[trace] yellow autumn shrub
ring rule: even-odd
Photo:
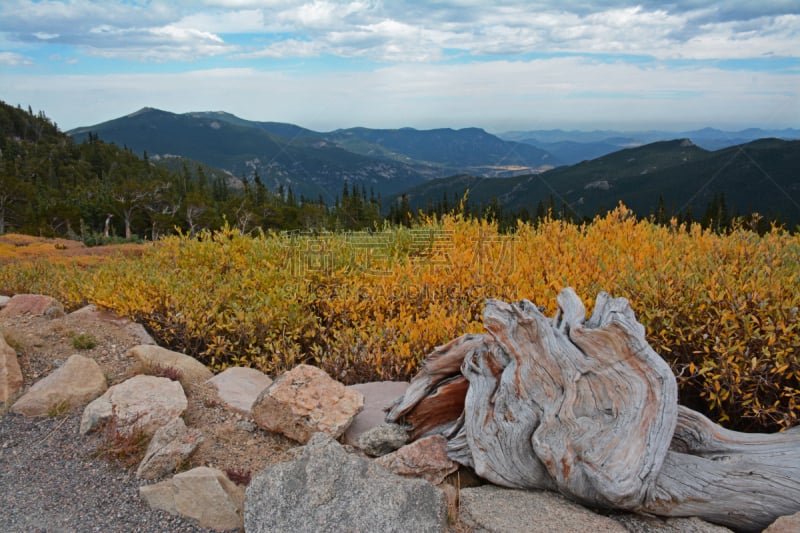
[[[550,219],[536,226],[520,222],[513,233],[502,234],[494,223],[453,215],[427,220],[411,228],[385,227],[371,232],[243,235],[229,228],[194,236],[170,236],[147,248],[140,257],[120,257],[91,267],[52,264],[42,260],[0,266],[0,292],[48,292],[73,307],[90,302],[143,322],[162,344],[192,355],[218,370],[233,365],[249,365],[274,374],[301,362],[316,364],[346,383],[377,379],[409,378],[432,348],[468,332],[482,332],[482,308],[487,297],[512,301],[525,298],[555,313],[555,296],[564,286],[573,286],[590,310],[598,291],[629,298],[653,348],[671,364],[679,381],[681,403],[702,411],[732,428],[772,430],[796,425],[800,398],[800,329],[798,325],[800,237],[777,229],[762,236],[739,226],[723,236],[692,226],[660,226],[637,218],[623,206],[583,226]]]

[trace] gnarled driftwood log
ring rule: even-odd
[[[574,291],[567,287],[558,296],[559,310],[554,318],[545,317],[535,305],[524,300],[514,305],[489,299],[483,312],[487,334],[462,336],[430,354],[403,397],[389,411],[387,421],[406,423],[413,439],[436,432],[449,438],[448,453],[453,460],[474,468],[478,476],[505,487],[555,490],[590,506],[645,512],[665,516],[696,516],[741,530],[761,530],[780,516],[800,511],[800,431],[792,430],[772,435],[739,433],[723,429],[695,411],[677,406],[677,383],[667,363],[646,343],[644,327],[638,323],[627,300],[599,293],[592,316],[586,321],[585,308]]]

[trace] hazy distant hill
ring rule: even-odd
[[[708,150],[716,150],[742,144],[763,138],[777,138],[785,140],[800,140],[800,130],[796,129],[765,130],[756,127],[738,131],[725,131],[708,127],[703,129],[679,132],[671,132],[655,130],[632,132],[622,132],[611,130],[580,131],[550,130],[515,131],[498,134],[501,138],[525,143],[546,150],[565,164],[573,164],[598,157],[618,150],[676,138],[687,138],[699,146]]]
[[[390,129],[352,128],[331,132],[328,136],[344,147],[362,153],[369,145],[382,148],[382,154],[410,163],[414,161],[438,165],[449,173],[466,172],[486,176],[507,176],[551,169],[563,163],[546,151],[527,144],[503,140],[479,128],[418,130],[412,128]]]
[[[366,156],[393,159],[407,164],[430,177],[441,177],[467,171],[484,176],[509,176],[546,170],[564,164],[546,151],[527,144],[504,140],[479,128],[418,130],[413,128],[387,129],[353,128],[341,129],[330,132],[318,132],[295,125],[283,123],[248,121],[225,112],[198,112],[191,116],[224,120],[233,124],[257,128],[286,139],[290,142],[330,142],[349,151]]]
[[[425,130],[406,128],[398,130],[376,130],[356,128],[325,133],[317,132],[291,124],[249,121],[224,112],[197,112],[177,114],[150,108],[145,108],[130,115],[96,125],[70,130],[69,134],[80,141],[94,132],[102,139],[130,149],[137,153],[162,156],[178,155],[228,171],[238,177],[251,177],[256,171],[265,184],[275,191],[279,186],[292,187],[295,194],[313,198],[321,196],[330,204],[341,190],[344,182],[364,187],[384,196],[392,194],[429,179],[464,172],[486,176],[504,176],[526,174],[552,168],[561,163],[550,154],[530,145],[500,139],[477,128]]]
[[[289,139],[271,133],[265,128],[227,114],[190,113],[176,114],[149,108],[145,108],[133,114],[100,124],[68,131],[75,139],[84,139],[90,132],[98,134],[101,139],[127,147],[140,154],[146,151],[149,155],[180,155],[230,172],[236,176],[250,178],[256,171],[267,186],[274,190],[281,186],[292,187],[295,195],[316,198],[321,195],[330,203],[341,190],[344,182],[365,186],[379,194],[389,194],[423,181],[423,176],[409,166],[392,160],[372,158],[353,153],[313,136]]]
[[[793,224],[800,223],[800,142],[775,139],[763,139],[715,151],[705,150],[684,139],[659,142],[620,151],[572,166],[558,168],[541,174],[491,180],[465,176],[456,176],[422,184],[405,191],[412,209],[424,208],[446,198],[460,197],[469,188],[469,200],[477,205],[487,204],[494,198],[509,210],[515,211],[524,208],[533,213],[540,201],[546,206],[552,196],[556,209],[565,204],[578,219],[612,208],[621,200],[638,213],[654,212],[660,195],[668,212],[683,213],[690,209],[696,214],[707,206],[715,194],[724,194],[730,212],[747,213],[755,211],[770,217],[780,215],[784,221]]]

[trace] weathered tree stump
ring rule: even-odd
[[[463,336],[431,352],[404,395],[390,410],[386,420],[406,424],[413,439],[430,434],[445,434],[451,459],[475,469],[478,476],[505,487],[554,490],[590,506],[650,513],[665,516],[696,516],[741,530],[761,530],[780,516],[800,511],[800,431],[792,430],[772,435],[735,433],[718,426],[700,414],[677,405],[677,382],[668,364],[647,344],[644,327],[638,322],[627,300],[599,293],[591,319],[586,320],[584,305],[569,287],[558,295],[559,310],[554,318],[545,317],[535,305],[525,300],[513,305],[489,299],[483,312],[487,334]]]

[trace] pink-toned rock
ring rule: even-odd
[[[795,533],[800,531],[800,512],[794,514],[780,517],[763,531],[763,533]]]
[[[458,470],[458,464],[449,459],[446,451],[447,439],[440,435],[432,435],[418,440],[392,453],[375,459],[376,463],[392,471],[398,475],[423,478],[435,485],[441,484],[448,475]]]
[[[0,332],[0,403],[5,404],[9,403],[17,394],[21,390],[23,383],[23,378],[18,361],[16,352],[6,341],[1,330]]]
[[[106,393],[89,404],[83,412],[80,428],[81,434],[85,434],[108,422],[113,422],[119,435],[130,435],[138,430],[152,436],[157,430],[183,414],[187,407],[188,403],[181,384],[168,378],[144,375],[138,375],[108,389]]]
[[[0,310],[0,318],[4,318],[23,314],[38,315],[43,315],[52,318],[64,315],[63,306],[56,300],[49,296],[29,294],[19,294],[12,297]]]
[[[104,375],[96,360],[76,354],[70,357],[67,361],[49,375],[35,383],[12,407],[11,411],[28,417],[47,416],[55,411],[66,412],[78,407],[85,405],[105,392],[107,388],[107,383]]]
[[[402,382],[382,381],[353,385],[349,387],[360,392],[364,395],[364,408],[355,418],[344,434],[342,442],[349,445],[359,447],[359,437],[367,431],[385,423],[386,410],[395,400],[404,394],[409,385],[409,382]]]
[[[197,448],[204,440],[204,436],[200,430],[192,428],[188,428],[182,418],[176,418],[156,431],[136,472],[136,478],[151,480],[160,478],[175,471]]]
[[[189,388],[193,382],[199,383],[207,381],[213,377],[213,373],[207,367],[197,360],[190,356],[177,352],[172,351],[156,345],[142,344],[128,349],[128,357],[134,357],[144,364],[151,367],[174,368],[180,371],[181,376],[180,381],[183,386]]]
[[[244,367],[231,367],[207,381],[214,386],[221,401],[227,406],[238,411],[249,414],[255,401],[261,392],[272,383],[272,379],[256,369]]]
[[[347,387],[331,378],[321,369],[307,365],[299,365],[278,378],[258,396],[252,407],[252,415],[256,424],[265,429],[283,434],[301,443],[306,443],[315,432],[322,432],[336,438],[342,435],[358,412],[363,409],[364,396],[358,391]]]
[[[209,528],[221,531],[243,528],[244,489],[229,480],[225,474],[217,469],[206,467],[198,467],[176,475],[172,478],[155,484],[140,487],[139,493],[151,508],[164,510],[172,514],[183,516],[195,522],[201,527]]]

